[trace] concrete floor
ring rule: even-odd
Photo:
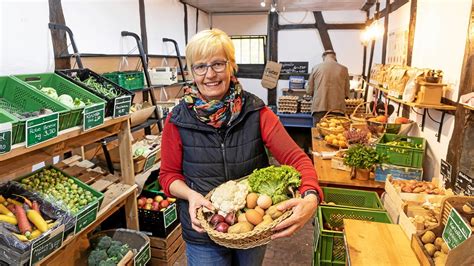
[[[300,231],[298,231],[294,236],[290,238],[279,239],[272,241],[268,244],[263,264],[263,266],[297,266],[312,265],[313,247],[313,239],[314,235],[313,226],[310,220]],[[185,253],[173,264],[176,266],[182,266],[187,265]]]

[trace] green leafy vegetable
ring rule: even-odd
[[[265,194],[271,197],[274,205],[285,200],[289,199],[288,194],[290,192],[289,187],[299,187],[301,183],[300,174],[297,170],[290,166],[284,165],[280,167],[271,166],[266,168],[255,170],[253,172],[248,178],[248,182],[252,190],[253,191],[261,194]]]
[[[384,157],[377,153],[375,149],[361,144],[356,144],[358,145],[351,146],[346,152],[344,159],[344,164],[353,167],[360,169],[369,169],[375,165],[384,161]]]

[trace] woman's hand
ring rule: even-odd
[[[315,195],[311,195],[311,194],[302,199],[300,198],[291,199],[282,203],[278,206],[278,210],[282,211],[287,210],[293,208],[293,212],[291,216],[276,226],[273,230],[278,232],[272,235],[272,239],[292,236],[295,232],[299,230],[305,225],[307,221],[313,217],[315,212],[317,208],[317,199]]]
[[[203,206],[209,209],[209,210],[213,210],[214,208],[211,202],[204,197],[199,193],[195,191],[192,191],[188,197],[189,207],[189,212],[193,229],[201,233],[205,232],[202,228],[200,223],[196,216],[197,212],[197,209]]]

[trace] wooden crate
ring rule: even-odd
[[[164,238],[150,237],[151,255],[152,257],[150,262],[152,266],[169,266],[173,265],[176,261],[185,251],[185,243],[182,237],[182,232],[181,225],[178,225],[168,237]]]

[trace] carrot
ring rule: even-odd
[[[1,195],[0,196],[0,203],[2,204],[6,201],[4,197]]]
[[[6,207],[2,204],[0,204],[0,213],[3,214],[14,217],[14,214]]]
[[[13,204],[17,206],[22,206],[23,204],[13,199],[8,198],[7,201],[8,202]]]
[[[35,210],[34,210],[31,209],[26,211],[27,215],[27,218],[42,232],[44,232],[48,230],[48,226],[46,222],[43,218],[40,213]]]
[[[16,213],[16,209],[14,204],[11,203],[6,206],[8,210],[9,209],[14,215]]]
[[[24,200],[24,204],[25,202],[31,209],[32,207],[32,203],[29,199],[24,196],[15,194],[12,195],[15,196],[22,198]]]
[[[41,213],[40,208],[40,207],[37,201],[33,201],[32,204],[31,208],[39,213]]]
[[[6,222],[10,224],[17,225],[18,222],[16,218],[14,217],[2,214],[0,214],[0,221]]]
[[[31,234],[32,230],[32,229],[25,212],[24,208],[21,206],[16,205],[16,217],[18,221],[18,225],[20,232],[26,236],[28,239]]]

